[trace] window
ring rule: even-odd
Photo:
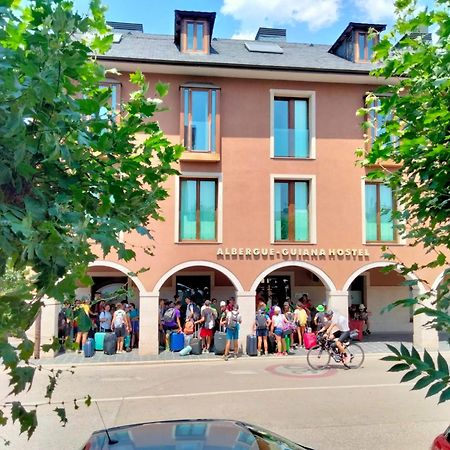
[[[184,42],[183,51],[190,52],[209,53],[209,45],[208,26],[207,22],[203,21],[198,21],[186,20],[184,23],[185,35]]]
[[[371,105],[372,108],[376,108],[369,112],[369,119],[372,125],[370,129],[370,138],[372,144],[376,138],[385,132],[385,125],[387,121],[391,121],[393,117],[392,112],[386,115],[381,113],[380,108],[384,98],[385,99],[388,97],[381,97],[374,101]],[[394,136],[391,136],[391,141],[394,142]]]
[[[108,82],[100,84],[100,89],[108,89],[112,92],[107,102],[112,111],[114,117],[116,115],[120,105],[120,83],[116,82]],[[107,109],[104,105],[100,108],[99,115],[100,118],[107,118]]]
[[[365,216],[366,242],[392,242],[396,240],[395,226],[392,215],[395,209],[395,203],[393,193],[391,188],[381,183],[365,183]]]
[[[357,32],[357,52],[355,52],[358,58],[358,61],[371,61],[373,54],[373,48],[377,42],[377,38],[370,38],[368,33],[361,32]]]
[[[309,110],[308,99],[302,98],[288,98],[274,97],[274,157],[286,157],[305,158],[309,157]]]
[[[216,241],[217,237],[217,179],[180,179],[180,195],[179,232],[181,241],[191,240],[212,241]]]
[[[310,238],[309,233],[309,181],[282,181],[275,181],[274,190],[274,227],[275,241],[309,241]]]
[[[183,128],[184,132],[184,144],[188,151],[193,152],[202,152],[217,153],[219,148],[218,123],[219,118],[218,109],[218,98],[219,94],[217,88],[200,88],[182,87],[182,94]]]

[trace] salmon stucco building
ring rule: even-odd
[[[108,80],[115,105],[130,94],[129,73],[141,70],[152,87],[159,80],[170,84],[169,95],[163,100],[169,111],[158,113],[156,118],[169,139],[186,147],[178,167],[180,174],[169,179],[166,186],[170,195],[161,205],[165,221],[152,224],[154,255],[150,256],[138,248],[145,238],[136,233],[124,238],[137,246],[137,258],[125,264],[111,257],[97,260],[89,269],[95,285],[78,289],[77,296],[93,297],[96,292],[105,292],[128,281],[136,293],[135,301],[140,311],[140,354],[158,354],[158,299],[173,299],[174,293],[225,300],[232,296],[236,298],[243,318],[241,339],[251,332],[254,319],[256,293],[273,302],[298,299],[306,292],[314,305],[323,304],[346,315],[350,304],[364,304],[371,313],[370,326],[373,333],[413,333],[416,346],[434,349],[438,345],[437,333],[422,326],[425,319],[402,307],[382,315],[382,309],[392,301],[418,293],[425,286],[408,287],[399,273],[382,271],[389,263],[382,258],[382,246],[389,246],[406,265],[425,259],[423,248],[410,246],[396,232],[390,212],[396,209],[395,199],[389,187],[366,178],[367,170],[355,164],[355,150],[364,145],[362,118],[356,115],[366,95],[384,81],[369,76],[374,39],[369,34],[370,27],[381,33],[385,27],[378,24],[350,23],[333,45],[288,43],[285,29],[260,28],[254,40],[217,39],[214,34],[215,12],[175,11],[173,35],[147,35],[139,24],[113,23],[114,42],[110,51],[98,59],[108,68],[117,68],[120,74]],[[428,280],[429,286],[437,286],[442,278],[440,270],[410,276]],[[55,319],[45,319],[50,334]],[[375,135],[382,124],[380,120],[371,132]],[[148,271],[129,276],[146,266]]]

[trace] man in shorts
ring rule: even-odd
[[[325,313],[325,317],[330,321],[330,325],[328,327],[324,328],[320,331],[325,331],[325,336],[330,340],[334,341],[339,351],[343,358],[344,363],[349,362],[350,357],[345,353],[345,349],[342,343],[349,339],[350,334],[350,330],[347,318],[338,312],[334,313],[331,309]]]
[[[126,335],[130,332],[131,328],[129,322],[128,314],[124,311],[122,303],[118,303],[111,322],[111,329],[115,334],[117,338],[117,354],[123,353],[124,339]]]
[[[226,327],[227,340],[223,358],[226,362],[228,360],[231,344],[233,344],[234,348],[234,358],[237,358],[238,354],[239,327],[242,320],[241,316],[239,313],[239,308],[237,304],[234,304],[232,311],[227,311],[225,318],[221,323],[221,325]]]
[[[193,324],[202,324],[200,332],[200,336],[203,342],[203,352],[206,353],[210,351],[211,342],[216,319],[217,313],[211,306],[210,300],[206,300],[201,310],[201,317]]]
[[[254,326],[254,330],[257,337],[257,355],[261,357],[262,351],[263,346],[264,348],[264,354],[268,356],[268,332],[270,324],[270,320],[269,316],[266,312],[265,307],[261,307],[256,314]]]

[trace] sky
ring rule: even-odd
[[[174,10],[213,11],[217,13],[213,37],[222,38],[254,39],[259,26],[286,28],[288,42],[332,44],[339,36],[349,22],[381,23],[390,26],[394,20],[394,0],[102,0],[108,8],[106,15],[108,21],[115,21],[141,23],[144,25],[144,32],[154,34],[174,34]],[[89,0],[74,0],[75,7],[81,12],[86,12]],[[423,4],[431,4],[433,0],[421,0]]]

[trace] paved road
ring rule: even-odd
[[[387,373],[388,364],[381,362],[375,357],[368,357],[362,368],[354,371],[344,371],[339,367],[319,374],[308,371],[305,358],[300,357],[272,358],[260,357],[225,361],[215,361],[116,366],[86,366],[77,368],[75,375],[65,374],[55,393],[55,399],[67,401],[69,422],[67,428],[61,428],[51,406],[39,407],[39,429],[28,443],[23,437],[17,439],[17,431],[8,428],[0,433],[13,441],[11,449],[78,449],[92,431],[102,428],[102,422],[96,404],[74,411],[70,405],[71,400],[89,393],[96,400],[107,426],[146,421],[179,418],[232,418],[248,421],[266,427],[291,439],[317,449],[371,449],[420,450],[429,448],[433,438],[450,423],[450,404],[438,406],[435,398],[424,399],[424,392],[409,392],[411,386],[398,384],[401,375]],[[47,374],[40,373],[31,392],[23,400],[30,403],[42,401],[42,389]],[[6,392],[5,378],[2,374],[0,390],[3,399]]]

